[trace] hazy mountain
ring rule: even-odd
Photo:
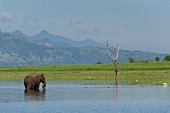
[[[10,34],[23,37],[27,39],[30,37],[28,36],[27,36],[19,30],[16,30]],[[9,33],[8,32],[8,34],[9,34]]]
[[[89,46],[104,47],[104,44],[101,44],[94,41],[90,39],[88,39],[81,41],[75,41],[71,39],[61,36],[55,35],[53,35],[44,30],[43,30],[39,33],[31,37],[27,36],[20,31],[18,30],[15,31],[10,34],[14,35],[21,36],[26,38],[31,41],[39,43],[50,43],[60,47],[85,47]]]
[[[42,65],[63,64],[94,64],[98,62],[107,63],[112,63],[112,62],[108,57],[107,49],[105,48],[91,46],[85,47],[65,47],[53,46],[52,44],[48,43],[38,43],[29,41],[25,38],[21,36],[9,34],[4,33],[0,32],[0,66],[11,66],[32,65]],[[156,56],[160,57],[162,61],[166,54],[161,54],[146,52],[136,51],[120,50],[119,57],[119,62],[127,62],[129,57],[130,58],[135,58],[136,61],[147,60],[147,59],[150,61],[154,61]],[[88,42],[92,40],[84,40]],[[44,32],[47,36],[48,34]],[[94,44],[93,40],[92,43]]]
[[[103,59],[103,57],[107,57],[103,54],[99,55],[100,52],[95,52],[98,51],[99,51],[99,49],[95,47],[93,48],[72,48],[54,47],[46,43],[41,44],[29,41],[25,38],[18,35],[6,34],[2,34],[4,33],[0,32],[0,66],[7,66],[26,65],[41,65],[60,64],[65,64],[92,63],[96,63],[99,59]]]
[[[90,39],[84,39],[86,40],[74,42],[75,47],[86,47],[90,46],[101,47],[107,47],[103,44],[101,44],[94,41]]]
[[[33,40],[38,40],[46,38],[48,38],[53,42],[63,42],[68,43],[74,41],[72,40],[71,39],[60,36],[56,35],[53,35],[44,30],[41,31],[41,32],[30,38]]]

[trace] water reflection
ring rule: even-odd
[[[112,88],[114,88],[113,91],[114,91],[113,94],[113,98],[117,100],[118,100],[118,81],[116,77],[115,82],[115,87]]]
[[[46,89],[42,89],[42,91],[40,90],[26,89],[24,91],[25,100],[30,101],[44,101],[45,99]]]

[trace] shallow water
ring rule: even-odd
[[[0,113],[40,113],[44,112],[53,113],[144,113],[153,112],[155,113],[170,112],[170,87],[157,86],[147,85],[116,85],[110,81],[47,81],[47,86],[44,91],[41,87],[39,91],[25,91],[24,86],[22,81],[0,81]]]

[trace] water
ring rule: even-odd
[[[41,87],[39,91],[25,91],[24,86],[22,81],[0,81],[0,113],[46,113],[44,112],[53,113],[147,113],[151,112],[158,113],[166,113],[170,112],[170,87],[157,86],[147,85],[116,85],[109,81],[47,81],[47,86],[44,91]]]

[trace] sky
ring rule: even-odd
[[[16,30],[21,30],[25,35],[32,36],[39,33],[41,30],[45,30],[54,35],[58,35],[62,36],[78,41],[86,39],[91,39],[100,43],[103,43],[109,39],[109,46],[116,46],[117,40],[119,43],[120,49],[129,50],[135,50],[152,52],[161,53],[166,53],[170,54],[170,0],[0,0],[0,30],[3,32],[12,32]]]

